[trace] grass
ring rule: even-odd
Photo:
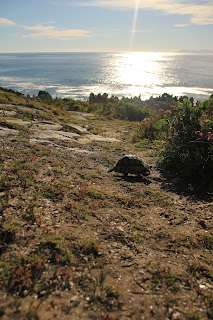
[[[213,245],[213,242],[212,235],[205,234],[201,233],[196,233],[198,234],[188,234],[171,238],[170,243],[169,242],[170,247],[177,248],[181,246],[191,249],[190,248],[198,249],[199,248],[211,250]]]
[[[193,276],[199,279],[202,278],[206,278],[212,280],[213,280],[213,274],[211,270],[210,272],[210,268],[206,264],[198,262],[194,262],[189,265],[188,270]]]
[[[59,235],[57,236],[48,232],[41,235],[38,240],[38,249],[37,247],[38,252],[42,253],[47,256],[47,260],[51,263],[56,263],[64,265],[72,265],[73,253],[71,249],[70,240],[69,238],[63,235]]]
[[[190,312],[187,314],[186,315],[186,320],[201,320],[202,318],[201,314],[199,312],[195,311],[196,312]]]
[[[212,295],[208,286],[212,281],[212,250],[213,242],[211,228],[210,203],[195,203],[193,199],[181,198],[171,190],[167,192],[155,179],[156,169],[153,154],[159,148],[157,143],[147,149],[147,145],[133,146],[129,136],[136,125],[126,121],[112,120],[103,117],[91,120],[96,131],[109,135],[119,135],[120,143],[108,143],[94,142],[82,145],[77,141],[68,141],[51,140],[59,146],[88,150],[86,154],[71,150],[51,148],[30,143],[31,131],[25,131],[17,127],[19,133],[12,137],[0,137],[0,251],[0,313],[7,319],[17,314],[9,309],[12,304],[21,319],[59,318],[66,316],[78,319],[81,313],[88,319],[150,318],[150,310],[153,310],[152,316],[158,318],[172,318],[172,312],[178,309],[183,319],[212,319]],[[132,177],[125,179],[120,175],[107,173],[107,169],[124,153],[138,153],[153,164],[149,185]],[[13,95],[10,102],[38,108],[40,113],[18,111],[17,116],[31,121],[44,119],[53,121],[62,125],[73,121],[66,108],[40,102],[26,101],[19,97]],[[201,218],[205,221],[206,229],[202,230],[198,222]],[[141,286],[135,289],[135,278]],[[6,122],[7,117],[3,116],[1,121]],[[87,123],[75,120],[77,124]],[[199,284],[204,285],[204,289],[200,289]],[[189,310],[186,305],[194,307]]]
[[[40,318],[38,314],[38,310],[40,306],[40,304],[37,304],[39,305],[35,307],[34,305],[33,307],[33,302],[31,303],[30,304],[28,308],[28,310],[26,310],[22,311],[22,316],[27,320],[39,320]]]
[[[0,226],[0,246],[8,245],[9,244],[15,241],[16,230],[19,229],[17,228],[19,227],[12,223],[5,223],[1,225]]]
[[[173,292],[177,292],[178,291],[184,275],[178,272],[173,272],[170,267],[163,266],[159,263],[151,263],[149,267],[149,271],[151,275],[151,280],[153,284],[153,290],[169,290]]]
[[[170,232],[171,231],[165,230],[161,230],[157,232],[156,231],[155,238],[161,240],[159,239],[164,239],[162,240],[166,239],[170,240],[172,236]]]
[[[56,182],[54,183],[48,182],[46,183],[40,183],[39,188],[38,190],[40,194],[46,198],[48,198],[54,200],[62,199],[65,191],[66,190],[67,192],[66,183],[62,182]]]
[[[157,191],[147,188],[147,190],[145,192],[145,200],[149,203],[154,203],[154,204],[159,206],[163,208],[168,207],[172,209],[172,203],[170,201],[168,196],[164,196],[166,195],[162,192]]]

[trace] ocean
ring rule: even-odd
[[[148,99],[152,96],[155,97],[167,93],[177,97],[185,95],[201,101],[208,99],[213,92],[213,55],[201,54],[169,53],[147,52],[135,52],[130,53],[7,53],[0,53],[0,87],[11,89],[24,93],[26,95],[37,95],[40,90],[47,90],[53,97],[64,98],[68,97],[75,99],[87,100],[91,92],[96,93],[108,93],[109,96],[114,95],[120,97],[128,97],[141,96],[142,100]]]

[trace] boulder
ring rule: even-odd
[[[52,97],[48,92],[44,91],[40,90],[42,91],[39,91],[38,96],[41,100],[52,100]]]

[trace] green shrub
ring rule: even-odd
[[[165,148],[160,155],[159,166],[161,169],[166,170],[173,174],[177,179],[185,183],[188,189],[195,191],[213,192],[213,123],[212,115],[213,113],[213,94],[210,98],[211,101],[207,101],[194,105],[186,99],[183,100],[183,103],[179,103],[178,111],[175,117],[171,118],[170,126],[168,128],[168,135]]]
[[[83,112],[94,113],[108,117],[110,119],[116,119],[134,121],[140,121],[149,115],[150,110],[146,106],[138,105],[125,99],[121,100],[115,98],[117,97],[106,99],[104,95],[97,95],[96,99],[91,99],[91,97],[89,101],[80,101],[66,98],[62,99],[57,99],[50,101],[54,106],[61,109],[65,111],[78,111]]]
[[[161,108],[158,110],[149,110],[149,116],[144,118],[139,124],[138,122],[138,126],[133,133],[132,138],[133,142],[137,142],[143,139],[146,139],[150,141],[158,140],[167,138],[169,131],[169,130],[172,126],[174,120],[180,109],[180,106],[172,105],[169,109],[165,110]]]

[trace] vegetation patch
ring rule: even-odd
[[[168,145],[175,151],[176,146],[181,146],[181,135],[188,154],[193,155],[195,150],[201,154],[203,149],[195,149],[199,145],[211,146],[211,115],[212,101],[195,104],[192,100],[176,99],[166,94],[143,102],[140,97],[119,99],[105,95],[91,95],[89,101],[77,101],[70,99],[56,99],[40,100],[12,92],[0,90],[2,122],[16,118],[37,123],[42,119],[63,125],[75,123],[106,137],[118,138],[119,143],[85,142],[82,136],[68,140],[50,139],[36,139],[37,129],[24,130],[20,127],[15,135],[0,135],[0,314],[5,320],[14,319],[93,319],[198,319],[207,320],[212,319],[212,285],[213,275],[212,252],[213,244],[211,199],[188,197],[182,192],[186,187],[195,193],[197,186],[181,176],[181,165],[170,158],[168,163],[179,173],[173,176],[169,168],[159,170],[156,163],[160,150]],[[124,154],[135,154],[151,166],[150,175],[146,180],[132,175],[126,178],[118,174],[111,174],[106,171]],[[178,194],[171,184],[168,175],[172,181],[178,180],[181,189]],[[89,117],[68,110],[96,113]],[[160,162],[165,160],[169,150],[164,150],[160,157]],[[204,192],[211,192],[206,186],[204,177],[201,181]],[[130,139],[133,134],[134,142]]]
[[[161,109],[157,111],[153,111],[151,115],[143,120],[134,131],[132,139],[136,142],[145,139],[152,141],[161,140],[165,140],[164,149],[160,155],[158,163],[159,167],[165,172],[170,172],[175,180],[182,186],[184,183],[191,192],[213,192],[213,187],[212,180],[208,173],[213,171],[212,165],[213,153],[213,122],[212,118],[213,112],[213,95],[203,103],[194,103],[185,98],[182,102],[178,102],[178,105],[172,106],[167,110]]]
[[[156,290],[156,289],[169,290],[175,292],[179,290],[179,287],[183,279],[183,274],[175,272],[172,272],[171,268],[169,267],[164,267],[159,264],[160,263],[155,264],[151,263],[149,267],[149,271],[151,274],[151,280],[153,284],[153,289]]]

